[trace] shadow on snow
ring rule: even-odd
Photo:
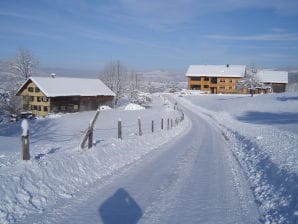
[[[143,213],[141,209],[134,199],[133,199],[125,189],[121,188],[120,188],[110,197],[105,201],[103,203],[98,210],[102,220],[104,224],[134,224],[138,222],[141,217],[142,217]]]
[[[261,112],[255,111],[249,111],[244,114],[245,115],[239,116],[237,118],[238,120],[247,123],[262,124],[266,124],[270,125],[275,124],[297,124],[298,122],[298,113],[291,113],[287,112],[281,113]]]

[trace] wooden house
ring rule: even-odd
[[[288,82],[288,72],[284,71],[276,71],[268,69],[263,69],[265,70],[258,70],[256,74],[257,74],[257,78],[260,79],[258,80],[264,84],[264,88],[259,91],[263,92],[267,89],[268,91],[268,89],[272,92],[280,93],[281,92],[285,92],[286,90],[286,86]]]
[[[45,116],[49,113],[68,112],[75,112],[89,110],[96,110],[101,105],[106,105],[113,106],[115,94],[99,79],[72,78],[51,76],[53,77],[31,77],[25,81],[25,82],[19,89],[16,95],[21,96],[22,100],[23,110],[28,111],[32,111],[32,113],[38,116]]]
[[[191,65],[188,69],[186,75],[188,79],[188,89],[199,90],[211,93],[236,93],[240,92],[236,89],[236,82],[244,77],[246,67],[243,65]]]

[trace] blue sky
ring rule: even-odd
[[[28,48],[40,61],[40,67],[85,69],[99,70],[107,63],[113,60],[120,60],[130,68],[141,70],[166,69],[173,70],[184,70],[191,64],[249,64],[254,63],[261,67],[298,66],[298,0],[147,0],[88,0],[84,1],[72,0],[0,0],[0,59],[13,58],[19,47]]]

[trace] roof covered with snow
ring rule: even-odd
[[[101,80],[97,79],[74,78],[64,77],[30,77],[23,85],[20,90],[30,81],[36,84],[39,88],[47,97],[68,96],[115,96],[115,93],[110,90]]]
[[[190,65],[187,71],[186,76],[200,76],[219,77],[244,77],[245,71],[245,65]]]
[[[268,83],[288,83],[288,72],[284,71],[265,70],[264,70],[258,70],[257,75],[259,78],[261,82]]]

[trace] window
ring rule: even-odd
[[[30,102],[33,102],[34,100],[34,96],[30,96],[29,99]]]
[[[33,110],[37,110],[38,109],[36,105],[33,105]]]
[[[37,97],[37,102],[41,102],[41,97]]]
[[[37,106],[37,110],[40,111],[41,111],[41,106]]]
[[[204,85],[204,88],[209,88],[209,85]]]
[[[33,92],[34,91],[33,87],[29,87],[28,90],[28,92]]]
[[[230,86],[229,89],[232,90],[234,88]]]
[[[48,98],[46,97],[42,97],[42,101],[44,102],[48,102]]]
[[[40,92],[40,89],[37,87],[35,87],[35,92]]]
[[[229,80],[230,83],[234,82],[232,81],[234,80]]]
[[[223,83],[226,81],[224,79],[220,79],[220,82]]]
[[[48,111],[48,107],[46,106],[44,106],[43,109],[43,111],[47,112]]]
[[[217,77],[211,77],[211,83],[216,84],[217,82]]]
[[[191,80],[194,81],[200,81],[201,77],[191,77]]]
[[[220,86],[219,89],[225,89],[225,87],[224,86]]]
[[[79,108],[79,106],[78,105],[74,105],[74,109],[76,112]]]
[[[204,77],[204,81],[209,81],[209,77]]]

